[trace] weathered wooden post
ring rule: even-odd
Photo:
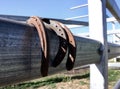
[[[11,84],[27,80],[30,80],[36,78],[40,78],[41,76],[40,68],[41,64],[42,57],[41,54],[42,53],[41,50],[40,42],[38,36],[38,34],[35,28],[35,27],[29,25],[24,22],[8,19],[4,18],[0,18],[0,86],[5,85]],[[99,55],[97,50],[98,50],[101,44],[100,42],[93,40],[91,40],[84,38],[74,36],[77,46],[77,50],[75,66],[73,67],[78,67],[78,66],[91,63],[95,63],[99,61],[100,59],[100,55]],[[59,39],[56,34],[52,31],[50,30],[46,30],[48,34],[49,52],[49,57],[50,61],[54,59],[54,58],[57,53],[59,46]],[[50,66],[48,75],[49,74],[53,74],[61,71],[65,71],[66,69],[66,65],[65,67],[66,61],[67,54],[64,60],[58,67],[54,68]]]
[[[100,63],[94,64],[90,66],[90,89],[108,89],[108,54],[107,39],[107,33],[106,29],[107,31],[106,22],[106,0],[88,0],[89,16],[89,25],[90,33],[90,37],[99,41],[102,43],[101,49],[102,53],[101,54]]]
[[[32,26],[27,24],[26,21],[28,18],[29,17],[9,16],[4,16],[3,14],[4,19],[0,17],[0,86],[5,85],[12,84],[24,81],[42,77],[41,74],[40,69],[42,57],[41,54],[42,53],[41,50],[40,42],[38,36],[38,34],[36,28]],[[78,67],[83,65],[95,63],[99,63],[101,59],[100,50],[101,46],[101,42],[91,39],[81,37],[77,36],[74,36],[76,43],[77,46],[76,51],[76,59],[74,67]],[[53,60],[56,55],[58,51],[59,45],[59,39],[57,35],[52,31],[50,30],[46,30],[48,34],[47,33],[48,38],[49,48],[49,57],[50,61]],[[108,52],[109,54],[109,58],[113,58],[120,55],[120,45],[108,43],[107,42],[109,50]],[[65,67],[67,56],[66,54],[66,56],[62,62],[58,67],[54,68],[50,66],[48,75],[53,74],[66,70],[66,65]],[[60,20],[59,18],[59,21],[61,21],[66,24],[81,24],[77,21],[78,22],[74,21],[70,22],[65,20]],[[103,86],[102,82],[100,85],[103,87]],[[98,84],[98,86],[97,88],[101,87]],[[86,25],[88,25],[89,24],[83,23]],[[93,75],[94,76],[97,74]]]

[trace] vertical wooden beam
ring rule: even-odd
[[[92,64],[90,67],[90,89],[108,89],[108,60],[107,45],[107,33],[106,20],[105,16],[106,18],[106,0],[88,0],[89,14],[89,25],[90,33],[90,37],[101,42],[102,44],[102,45],[101,49],[103,50],[103,54],[101,54],[101,59],[100,63],[96,64]]]

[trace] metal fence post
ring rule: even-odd
[[[90,37],[97,40],[101,42],[103,46],[103,54],[101,55],[101,59],[100,63],[96,64],[92,64],[90,67],[90,89],[108,89],[108,60],[107,45],[107,33],[106,29],[107,31],[106,20],[106,0],[88,0],[89,16],[89,25]]]

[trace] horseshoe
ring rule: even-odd
[[[27,20],[28,25],[29,24],[35,26],[36,29],[38,33],[41,45],[42,54],[41,67],[41,74],[43,77],[48,75],[48,69],[49,65],[48,54],[47,42],[47,38],[46,33],[44,28],[45,28],[42,21],[39,17],[35,16],[31,17]]]
[[[68,56],[67,60],[66,65],[67,70],[71,70],[74,66],[76,55],[76,45],[75,40],[72,33],[71,32],[64,24],[58,22],[58,24],[62,25],[61,26],[65,31],[67,35],[68,39],[67,42],[68,40]]]
[[[56,33],[59,38],[59,48],[57,53],[53,61],[52,60],[52,65],[50,66],[56,67],[61,63],[65,56],[67,51],[67,43],[66,39],[67,41],[66,35],[63,29],[60,25],[56,24],[56,21],[51,20],[47,19],[43,19],[42,19],[44,23],[45,21],[45,26],[52,30]]]

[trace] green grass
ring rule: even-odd
[[[108,77],[109,85],[114,86],[116,82],[120,79],[120,70],[109,70],[108,73]]]
[[[42,86],[51,85],[53,87],[55,87],[55,83],[63,82],[67,82],[71,80],[72,79],[68,76],[61,76],[57,77],[59,76],[53,76],[55,77],[50,77],[46,78],[43,80],[38,81],[34,82],[28,82],[22,83],[15,85],[8,86],[0,88],[1,89],[24,89],[28,88],[35,89]]]
[[[51,88],[49,89],[55,89],[56,87],[56,83],[62,82],[66,82],[73,81],[76,79],[87,79],[85,80],[89,82],[89,72],[87,72],[82,74],[70,76],[60,75],[55,75],[50,77],[46,77],[41,79],[38,81],[34,81],[21,83],[16,85],[12,85],[4,87],[1,87],[0,89],[37,89],[38,87],[47,86],[51,86]],[[109,70],[108,76],[109,86],[114,86],[114,85],[120,78],[120,70]],[[89,84],[83,81],[78,82],[81,84],[79,85],[86,85],[84,84],[88,85],[89,85]]]

